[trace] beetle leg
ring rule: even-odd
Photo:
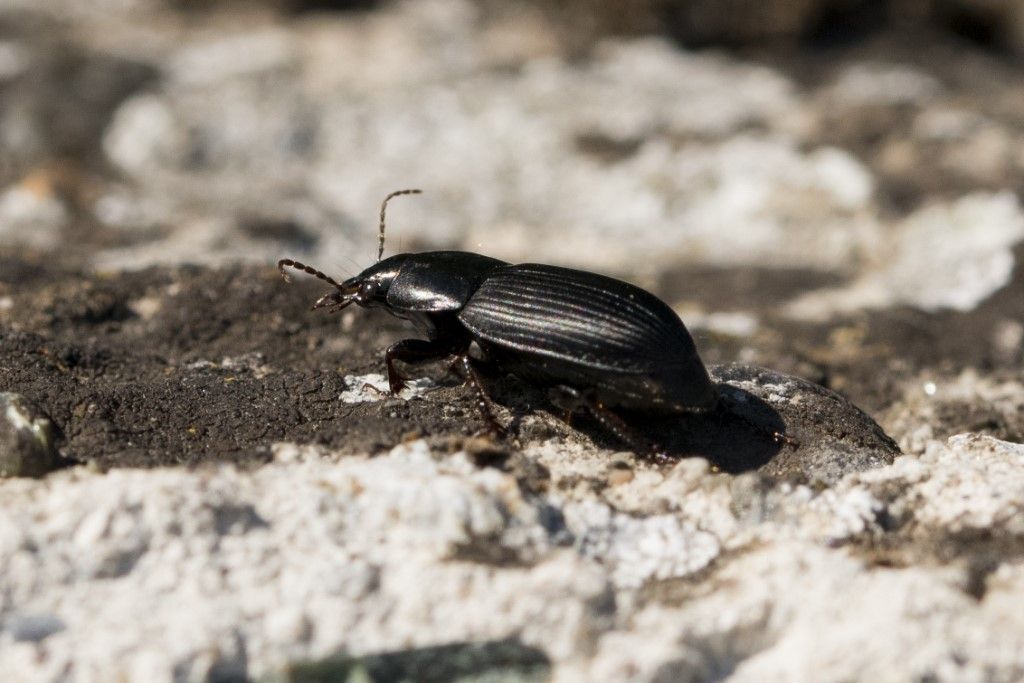
[[[581,408],[585,410],[609,432],[633,448],[639,456],[661,462],[671,461],[661,446],[648,440],[627,425],[625,421],[594,396],[571,387],[559,385],[549,390],[549,397],[555,405],[571,414]]]
[[[391,394],[398,394],[406,385],[404,378],[402,378],[394,364],[397,361],[411,363],[441,360],[452,354],[452,349],[450,344],[418,339],[406,339],[392,345],[385,351],[385,362]]]
[[[451,368],[460,372],[477,395],[476,406],[489,431],[496,437],[500,437],[505,434],[505,430],[498,422],[494,415],[493,402],[484,387],[483,383],[471,357],[467,354],[461,354],[455,358]]]
[[[382,398],[390,395],[389,392],[380,389],[374,385],[367,382],[362,385],[362,390],[371,392]]]

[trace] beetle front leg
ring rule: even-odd
[[[387,371],[389,386],[391,393],[397,395],[406,385],[405,379],[400,375],[394,363],[398,361],[409,363],[436,361],[444,359],[452,355],[453,351],[450,344],[440,342],[417,339],[406,339],[392,345],[385,351],[385,363]]]

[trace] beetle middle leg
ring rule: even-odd
[[[473,359],[466,352],[455,357],[451,366],[451,370],[460,373],[476,394],[477,398],[476,405],[478,410],[492,435],[499,437],[505,434],[505,430],[498,422],[494,415],[493,401],[487,393],[479,373],[474,365]]]
[[[669,459],[661,446],[647,439],[628,426],[624,420],[604,405],[601,401],[591,394],[565,385],[557,385],[548,391],[549,398],[554,405],[570,413],[583,409],[588,413],[609,432],[625,443],[631,446],[639,456],[666,463]]]

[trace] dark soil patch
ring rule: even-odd
[[[345,374],[382,370],[381,348],[401,335],[399,321],[361,311],[344,332],[339,318],[305,312],[318,291],[314,284],[285,285],[272,267],[151,269],[107,278],[61,273],[51,264],[30,272],[49,275],[5,288],[11,300],[0,329],[0,387],[23,394],[49,414],[65,435],[62,452],[71,458],[94,461],[101,466],[151,466],[200,462],[212,458],[241,462],[265,461],[273,442],[285,440],[363,451],[397,443],[410,434],[461,435],[478,427],[469,397],[458,388],[442,388],[426,400],[389,400],[355,405],[341,402]]]
[[[57,262],[35,261],[26,270],[12,254],[6,257],[26,279],[0,278],[0,296],[9,300],[0,323],[0,390],[19,392],[45,412],[64,435],[62,454],[104,467],[194,464],[213,459],[254,464],[268,460],[272,443],[283,441],[317,444],[350,452],[374,452],[415,436],[427,436],[442,444],[482,430],[471,392],[454,381],[413,400],[392,398],[353,404],[338,400],[347,387],[344,376],[383,371],[383,348],[413,332],[407,325],[385,314],[359,310],[336,316],[307,310],[322,291],[317,283],[301,279],[292,287],[282,281],[273,266],[236,266],[213,270],[195,267],[155,268],[108,276],[93,276],[63,269]],[[761,378],[768,387],[792,381],[762,370],[722,370],[724,381],[748,382],[754,392],[735,390],[733,410],[659,421],[629,415],[635,426],[677,455],[704,455],[730,473],[756,468],[785,476],[811,473],[822,453],[846,453],[837,444],[890,459],[895,450],[873,422],[843,401],[809,385],[800,391],[811,398],[777,412],[758,395]],[[538,441],[553,436],[583,438],[581,433],[527,417],[551,408],[543,393],[513,379],[497,377],[488,382],[494,397],[510,411],[502,414],[514,440]],[[605,447],[623,447],[594,421],[580,418],[573,425]],[[792,453],[771,437],[774,431],[792,433],[803,445]],[[846,415],[853,421],[843,434],[833,433]]]

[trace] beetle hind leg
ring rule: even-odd
[[[564,410],[570,415],[583,409],[594,418],[603,428],[628,445],[640,456],[658,462],[670,462],[669,458],[662,447],[639,434],[620,417],[593,395],[565,385],[557,385],[548,391],[549,398],[555,406]]]
[[[765,439],[780,447],[787,446],[794,450],[799,449],[801,445],[800,441],[775,428],[770,428],[765,426],[736,410],[730,409],[726,406],[725,401],[718,404],[717,410],[728,419],[740,422],[748,427]]]

